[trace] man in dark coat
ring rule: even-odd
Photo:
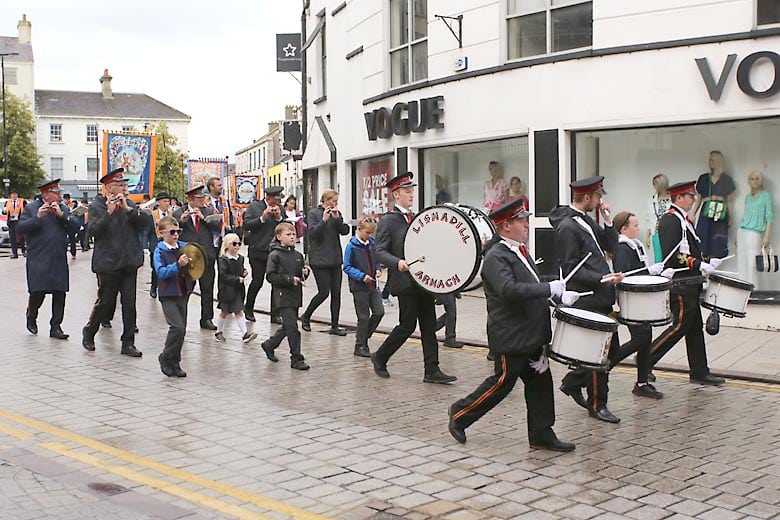
[[[453,403],[449,410],[449,432],[459,443],[466,443],[465,429],[502,401],[510,392],[519,377],[524,381],[529,441],[532,447],[563,452],[574,451],[574,444],[560,441],[552,429],[555,419],[552,376],[544,352],[544,346],[550,342],[552,336],[548,297],[561,297],[566,305],[577,301],[577,293],[565,291],[564,281],[541,282],[533,257],[527,248],[529,214],[522,199],[516,199],[493,211],[490,216],[501,239],[487,251],[481,273],[487,304],[487,329],[489,346],[495,358],[495,374],[489,377],[470,395]]]
[[[61,326],[64,316],[66,293],[69,289],[69,271],[66,252],[69,236],[79,228],[78,219],[70,216],[68,207],[60,202],[60,194],[59,179],[46,182],[39,186],[42,198],[27,205],[19,220],[18,231],[27,237],[27,249],[28,253],[26,265],[28,290],[29,294],[26,325],[29,332],[37,334],[37,319],[39,310],[47,293],[52,295],[52,316],[50,322],[50,337],[63,340],[70,336],[62,331]]]
[[[407,230],[414,218],[411,210],[414,200],[414,189],[413,174],[409,172],[400,175],[387,182],[386,186],[392,194],[395,204],[394,211],[382,215],[377,226],[375,253],[378,261],[388,267],[390,292],[398,297],[399,307],[399,322],[376,352],[371,357],[375,372],[379,377],[390,378],[386,365],[391,356],[398,350],[414,331],[418,322],[421,332],[424,363],[424,383],[448,383],[456,381],[456,377],[445,374],[439,369],[438,350],[438,342],[435,334],[436,320],[434,296],[420,287],[412,278],[407,261],[404,258],[404,241]]]
[[[95,351],[94,337],[103,321],[110,321],[116,305],[117,294],[121,295],[123,327],[121,354],[133,357],[141,357],[142,353],[136,349],[134,343],[136,323],[136,286],[137,270],[143,263],[143,252],[139,239],[139,232],[148,228],[151,217],[142,212],[125,194],[127,179],[122,175],[124,168],[117,168],[100,179],[106,190],[106,197],[101,196],[91,203],[88,210],[89,232],[94,238],[94,250],[92,256],[92,271],[98,275],[98,297],[92,309],[87,323],[82,330],[82,346],[89,351]]]
[[[566,284],[569,289],[579,292],[593,291],[593,295],[582,297],[574,307],[605,315],[611,314],[615,300],[615,285],[624,279],[621,273],[612,274],[604,252],[613,252],[618,245],[618,231],[613,228],[609,205],[600,198],[606,193],[602,186],[604,178],[599,176],[579,180],[569,184],[573,190],[573,203],[569,206],[556,207],[550,214],[550,221],[554,228],[557,253],[563,276],[567,276],[587,254],[592,253],[585,263]],[[587,408],[590,416],[606,422],[618,423],[619,419],[607,409],[608,373],[584,368],[579,368],[568,373],[563,379],[561,391],[573,398],[578,405]],[[619,352],[619,340],[617,332],[612,335],[609,357],[611,361]],[[598,211],[605,224],[602,228],[587,214],[594,210]],[[589,399],[584,400],[581,390],[585,386]]]
[[[198,282],[201,300],[200,328],[208,330],[216,330],[217,328],[213,321],[215,266],[218,251],[215,244],[214,235],[220,233],[222,216],[216,213],[213,207],[205,206],[206,193],[203,186],[198,186],[186,192],[188,199],[188,205],[174,212],[174,216],[179,222],[181,229],[180,240],[187,243],[192,242],[200,244],[206,252],[205,270]]]
[[[248,321],[257,321],[253,314],[256,298],[264,282],[271,241],[274,237],[276,225],[283,219],[280,203],[282,198],[283,187],[279,186],[266,187],[264,200],[254,200],[248,207],[243,218],[243,230],[249,232],[248,241],[248,255],[252,272],[252,280],[248,288],[245,309],[245,316]],[[275,315],[275,306],[272,298],[271,305],[271,322],[276,323],[281,323],[281,318]]]

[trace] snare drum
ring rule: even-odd
[[[427,291],[438,294],[445,294],[476,289],[481,286],[480,270],[484,245],[494,236],[495,229],[488,217],[480,210],[460,204],[447,204],[426,208],[417,214],[407,230],[404,242],[404,257],[408,263],[424,257],[425,261],[419,261],[410,266],[410,273],[417,284]]]
[[[553,317],[557,320],[551,345],[548,353],[549,357],[563,364],[576,367],[585,367],[601,371],[609,370],[610,363],[608,359],[608,355],[613,334],[617,331],[618,323],[610,317],[582,309],[557,307],[553,313]]]
[[[709,281],[701,305],[706,308],[720,312],[725,315],[742,318],[746,316],[747,306],[750,294],[754,287],[752,283],[723,275],[718,273],[714,273],[709,276]]]
[[[617,297],[620,310],[617,320],[621,323],[628,325],[638,325],[661,326],[670,323],[672,319],[669,301],[672,282],[665,277],[659,276],[640,275],[627,277],[617,284]]]

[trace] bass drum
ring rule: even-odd
[[[404,253],[406,261],[410,264],[410,273],[417,284],[424,289],[434,294],[446,294],[472,290],[481,286],[480,270],[484,245],[495,235],[495,228],[485,213],[472,207],[460,204],[446,204],[427,208],[417,214],[407,230],[404,243]]]

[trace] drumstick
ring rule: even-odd
[[[725,262],[727,260],[732,258],[736,256],[736,255],[733,254],[726,257],[720,259],[718,259],[722,261],[720,262]]]
[[[576,293],[579,297],[583,297],[593,295],[594,293],[594,291],[589,291],[585,292],[582,292]]]
[[[623,272],[624,276],[629,276],[636,273],[640,272],[644,270],[647,270],[647,267],[641,267],[627,272]]]
[[[422,256],[418,258],[407,264],[407,266],[410,266],[418,262],[423,262],[423,264],[426,260],[426,256]]]
[[[741,274],[737,272],[720,270],[716,270],[715,273],[722,274],[738,275]]]
[[[566,284],[573,276],[585,263],[592,255],[593,254],[592,252],[588,252],[588,253],[575,267],[563,280]]]
[[[620,273],[608,273],[607,275],[603,276],[600,282],[602,283],[606,283],[610,281],[614,278],[618,276]]]
[[[681,267],[683,268],[679,268],[673,269],[673,272],[678,272],[687,271],[690,269],[687,267]]]
[[[533,262],[537,265],[540,264],[544,262],[544,259],[540,257]]]
[[[676,245],[662,261],[661,263],[665,265],[666,263],[673,255],[682,244],[685,239],[683,239]]]

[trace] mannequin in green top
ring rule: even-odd
[[[756,280],[756,255],[760,254],[762,247],[768,247],[770,242],[773,218],[773,199],[771,194],[764,189],[763,173],[756,171],[752,171],[747,178],[750,191],[745,198],[743,215],[738,232],[737,241],[738,262],[740,278],[755,284]]]

